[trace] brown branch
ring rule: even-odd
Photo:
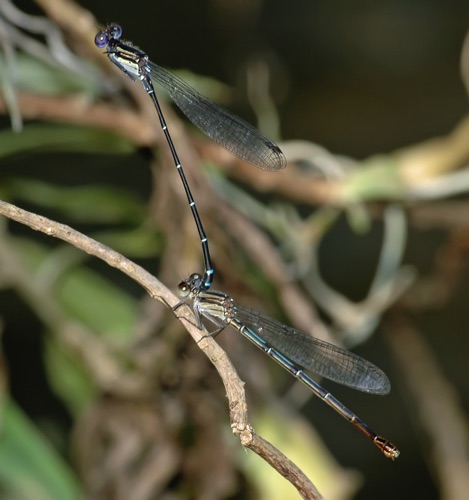
[[[413,146],[396,151],[393,155],[398,164],[400,174],[407,186],[419,185],[422,181],[434,178],[446,173],[451,172],[462,166],[466,165],[469,161],[469,142],[467,139],[469,132],[469,117],[465,116],[455,127],[452,131],[445,136],[433,138]]]
[[[217,145],[208,141],[200,140],[197,145],[202,157],[214,163],[224,170],[229,176],[247,184],[260,193],[277,193],[294,202],[312,205],[320,205],[324,204],[339,205],[343,203],[341,190],[342,186],[341,182],[324,179],[306,172],[291,161],[285,169],[274,173],[256,168],[249,164],[237,159]]]
[[[323,498],[315,486],[304,474],[299,468],[269,442],[260,436],[250,431],[250,429],[247,429],[241,433],[241,441],[244,446],[250,449],[260,456],[284,477],[288,479],[297,489],[300,494],[305,498],[314,500]]]
[[[313,499],[321,498],[315,487],[300,469],[289,460],[272,445],[255,434],[248,421],[247,408],[243,384],[225,352],[221,348],[212,337],[205,335],[197,328],[194,316],[185,308],[178,308],[178,318],[216,368],[222,379],[226,390],[229,403],[230,417],[234,433],[239,435],[242,445],[251,449],[294,485],[304,498]],[[27,211],[6,202],[0,200],[0,214],[12,220],[28,226],[33,229],[66,242],[100,259],[119,270],[141,285],[150,296],[171,307],[175,306],[179,302],[177,297],[153,276],[141,267],[110,248],[65,225],[36,214]]]
[[[49,120],[54,122],[74,124],[106,129],[129,138],[138,146],[151,146],[155,144],[155,128],[147,121],[143,120],[139,114],[129,109],[108,104],[93,103],[83,95],[61,96],[53,96],[24,92],[17,92],[16,97],[19,111],[23,118]],[[0,113],[8,113],[7,104],[4,96],[0,94]]]

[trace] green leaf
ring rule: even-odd
[[[101,231],[98,233],[93,233],[92,237],[125,255],[132,258],[154,258],[161,248],[162,239],[154,229],[144,226],[140,226],[131,230]]]
[[[57,337],[53,335],[48,335],[45,339],[45,363],[48,374],[48,379],[55,392],[65,404],[72,415],[79,416],[90,403],[96,397],[97,391],[96,387],[84,366],[77,359],[74,353],[68,352],[58,341]]]
[[[104,278],[96,272],[83,266],[75,266],[70,269],[69,258],[66,254],[61,262],[63,245],[54,250],[27,239],[16,238],[17,246],[23,260],[29,267],[31,273],[35,273],[40,278],[34,276],[30,279],[43,279],[47,282],[50,275],[54,273],[54,283],[46,287],[52,286],[52,292],[63,309],[63,312],[72,318],[81,321],[100,336],[104,336],[117,345],[124,345],[132,333],[138,310],[138,301],[121,289],[119,285],[110,280]],[[44,293],[48,292],[47,287]]]
[[[63,313],[71,320],[78,320],[113,347],[125,346],[134,330],[138,304],[136,299],[127,294],[111,281],[106,280],[92,270],[77,265],[75,259],[71,261],[67,246],[61,245],[52,251],[46,247],[29,240],[16,238],[17,247],[28,269],[32,280],[45,281],[44,292],[51,295],[52,300],[56,299]],[[75,353],[64,348],[55,336],[48,336],[45,345],[45,361],[49,376],[48,378],[55,391],[67,406],[71,413],[75,415],[84,408],[95,395],[96,388],[85,367]]]
[[[132,192],[107,186],[87,186],[73,187],[55,186],[51,184],[31,179],[12,179],[4,188],[12,197],[38,205],[38,206],[56,210],[70,218],[80,222],[106,223],[141,222],[146,215],[146,209],[143,202]]]
[[[110,281],[105,279],[90,269],[81,267],[69,271],[61,278],[55,289],[55,294],[67,312],[88,325],[101,336],[105,336],[116,345],[124,345],[129,339],[133,331],[137,313],[137,301],[121,290],[119,286]]]
[[[128,154],[135,150],[134,144],[121,136],[105,130],[86,127],[63,125],[29,124],[20,132],[14,132],[10,130],[4,130],[0,132],[0,158],[26,152],[49,151],[56,152],[60,151],[105,154],[103,153]]]
[[[68,500],[74,500],[81,497],[78,481],[63,460],[19,409],[10,398],[3,402],[2,413],[2,424],[0,438],[0,481],[2,490],[2,498],[29,500],[49,500],[53,499]]]

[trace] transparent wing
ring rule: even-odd
[[[368,361],[346,350],[305,334],[281,323],[261,312],[240,306],[237,303],[233,310],[234,317],[249,328],[266,342],[298,365],[317,374],[340,384],[365,392],[376,394],[389,394],[391,386],[389,380],[383,371]]]
[[[202,132],[224,148],[245,161],[266,170],[274,171],[284,168],[286,164],[286,159],[279,147],[263,135],[255,128],[240,118],[206,98],[185,82],[165,69],[153,63],[149,63],[151,70],[150,75],[152,79],[165,88],[174,102],[194,125],[198,127]]]

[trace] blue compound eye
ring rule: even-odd
[[[103,31],[102,31],[98,33],[95,38],[95,45],[99,48],[103,48],[108,44],[109,40],[109,38],[107,32]]]
[[[117,25],[111,25],[108,31],[109,31],[109,35],[114,39],[119,39],[122,35],[122,28],[121,26],[116,24]]]

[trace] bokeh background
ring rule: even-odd
[[[133,258],[174,290],[178,280],[201,267],[200,244],[150,102],[137,85],[113,72],[92,40],[101,23],[120,22],[126,38],[135,42],[158,64],[168,68],[278,141],[291,162],[284,173],[264,173],[230,158],[198,133],[167,104],[165,110],[205,222],[217,274],[213,286],[296,327],[327,335],[386,370],[394,388],[388,397],[373,397],[325,382],[332,393],[402,451],[398,461],[387,461],[360,434],[233,331],[217,337],[245,381],[253,426],[305,471],[326,498],[467,498],[468,471],[467,413],[469,404],[468,359],[469,240],[467,86],[469,49],[463,50],[469,17],[467,1],[320,2],[311,0],[126,2],[80,1],[81,11],[67,1],[12,2],[23,13],[50,18],[70,52],[52,53],[56,42],[20,23],[5,0],[0,11],[2,104],[0,146],[0,198],[69,225]],[[2,433],[0,449],[0,489],[3,498],[298,498],[294,488],[232,437],[223,387],[214,369],[173,316],[128,278],[66,245],[3,218],[0,254],[0,308],[2,323]],[[73,322],[85,330],[73,339],[66,327]],[[33,40],[45,50],[37,52],[27,40]]]

